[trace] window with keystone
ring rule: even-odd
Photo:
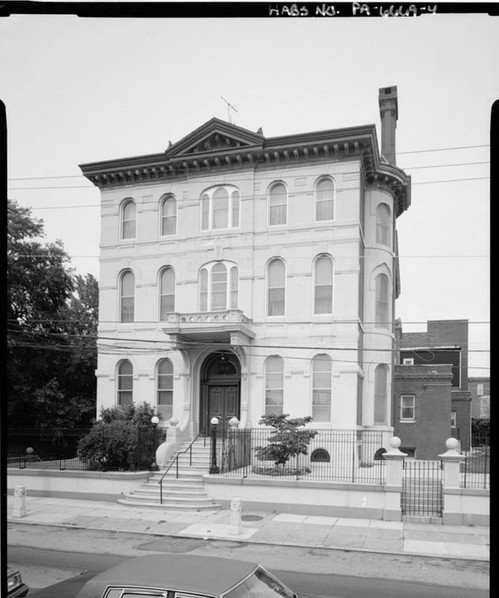
[[[329,178],[323,178],[316,184],[315,193],[315,221],[329,221],[334,219],[334,203],[335,189],[333,180]]]
[[[118,366],[118,394],[117,401],[119,406],[130,405],[133,403],[133,366],[129,360],[123,360]]]
[[[281,415],[283,412],[283,388],[284,380],[283,359],[279,356],[269,356],[265,362],[265,415]]]
[[[134,321],[135,286],[135,278],[133,273],[129,269],[120,276],[120,321],[123,323]]]
[[[123,203],[121,209],[121,239],[132,239],[136,237],[136,205],[133,199],[126,199]]]
[[[269,225],[283,225],[287,223],[287,191],[285,185],[282,183],[277,183],[272,185],[269,191]]]
[[[162,270],[160,277],[160,321],[165,321],[167,318],[167,314],[175,311],[175,274],[172,268],[168,267]]]
[[[161,235],[164,236],[175,235],[177,231],[177,201],[173,195],[168,195],[161,201]]]
[[[203,192],[201,196],[201,230],[218,230],[236,228],[240,227],[240,194],[238,188],[228,185],[223,185],[210,188]]]
[[[322,354],[314,357],[312,361],[312,382],[313,386],[312,407],[312,416],[314,421],[323,422],[330,422],[331,418],[332,374],[332,360],[328,355]]]
[[[159,414],[160,412],[164,420],[168,420],[172,418],[173,412],[173,382],[174,376],[173,365],[170,359],[165,358],[159,361],[157,365],[157,407]]]
[[[321,256],[315,260],[315,293],[314,314],[332,314],[333,306],[333,262],[330,256]]]
[[[268,294],[267,303],[267,311],[269,316],[277,316],[284,315],[285,311],[285,279],[286,275],[284,262],[280,259],[274,259],[268,264],[267,271],[267,290]]]
[[[221,311],[238,308],[238,289],[239,279],[237,266],[229,262],[218,261],[205,265],[200,271],[199,279],[200,299],[200,311],[204,312],[217,311]]]

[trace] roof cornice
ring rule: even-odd
[[[177,180],[193,175],[232,171],[244,168],[280,167],[295,164],[312,163],[317,161],[359,159],[361,163],[367,185],[387,189],[394,197],[397,217],[410,206],[410,178],[405,172],[381,159],[374,125],[368,125],[266,138],[262,135],[214,118],[209,121],[161,153],[84,164],[79,165],[85,177],[101,189],[117,188],[133,184]]]

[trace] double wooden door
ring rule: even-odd
[[[224,436],[229,426],[228,423],[230,419],[234,417],[239,418],[239,389],[238,385],[214,385],[209,387],[208,394],[207,422],[210,426],[211,418],[216,417],[220,420],[217,429],[217,433]]]

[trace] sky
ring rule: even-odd
[[[91,273],[99,278],[100,193],[81,173],[79,164],[161,152],[215,116],[256,132],[261,126],[266,137],[371,124],[376,124],[379,143],[381,139],[378,88],[396,85],[398,89],[397,164],[412,176],[412,204],[397,220],[402,291],[395,308],[406,333],[426,330],[426,320],[469,319],[469,376],[489,376],[490,264],[490,121],[492,104],[499,99],[499,20],[481,14],[446,15],[439,13],[412,18],[372,18],[274,19],[270,18],[110,19],[55,15],[19,15],[0,19],[0,98],[6,106],[8,134],[8,195],[22,206],[32,207],[34,217],[43,219],[47,241],[61,240],[74,268],[81,274]],[[238,110],[229,111],[225,99]]]

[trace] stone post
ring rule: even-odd
[[[447,451],[439,456],[443,463],[443,469],[444,473],[443,478],[443,488],[460,488],[461,484],[460,475],[460,464],[466,458],[457,451],[458,443],[457,439],[453,438],[448,438],[446,442]]]
[[[402,441],[397,437],[393,437],[389,442],[391,449],[382,455],[386,461],[385,507],[383,515],[383,519],[389,521],[401,521],[402,517],[401,504],[402,483],[403,475],[403,466],[404,460],[407,455],[399,450]]]
[[[445,524],[458,525],[462,525],[466,524],[465,518],[462,507],[460,464],[466,458],[457,451],[458,443],[457,439],[453,438],[448,438],[446,442],[447,451],[439,456],[443,463],[443,505],[442,522]]]
[[[229,535],[234,536],[241,534],[241,520],[242,504],[240,498],[233,498],[230,505],[231,513],[229,532]]]
[[[14,504],[12,516],[16,518],[24,517],[27,515],[26,504],[26,487],[23,485],[17,485],[14,490]]]

